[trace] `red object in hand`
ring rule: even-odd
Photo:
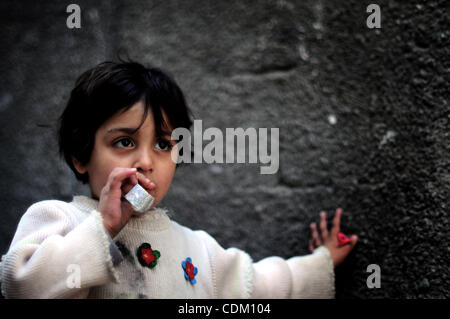
[[[350,243],[350,239],[344,234],[345,233],[339,232],[337,236],[338,242],[338,247],[341,247],[349,243]]]

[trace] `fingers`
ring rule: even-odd
[[[133,186],[137,184],[138,182],[138,178],[137,180],[136,175],[131,175],[129,178],[130,181]]]
[[[314,223],[313,222],[310,226],[312,231],[312,239],[314,242],[314,243],[316,246],[317,247],[321,245],[321,241],[318,233],[316,224]]]
[[[352,235],[350,238],[350,242],[343,246],[338,248],[342,253],[344,257],[345,258],[354,248],[355,247],[358,240],[358,238],[356,235]]]
[[[138,173],[136,168],[115,168],[110,174],[106,187],[106,191],[111,191],[120,188],[124,194],[128,193],[137,183],[141,184],[146,190],[150,190],[156,187],[155,183],[151,182],[146,176],[139,172]]]
[[[358,240],[358,236],[356,235],[352,235],[350,239],[350,245],[352,249],[353,249],[353,248],[356,244]]]
[[[122,183],[125,179],[130,178],[133,183],[133,177],[137,184],[137,181],[135,175],[138,169],[134,168],[115,168],[111,173],[108,180],[109,188],[112,192],[112,190],[120,189],[122,185]]]
[[[151,189],[156,187],[155,183],[153,182],[143,174],[139,172],[135,175],[137,175],[139,183],[146,189],[150,190]]]
[[[337,237],[340,230],[340,224],[342,212],[342,208],[338,208],[333,219],[333,225],[330,234],[328,231],[326,214],[323,210],[320,214],[320,225],[319,223],[320,231],[320,236],[315,222],[310,225],[312,233],[312,238],[309,243],[309,249],[311,252],[313,248],[319,246],[323,243],[326,245],[329,240],[333,241],[333,242],[337,241]],[[350,242],[346,245],[353,248],[357,241],[357,236],[353,235],[350,239]]]
[[[311,238],[309,241],[309,248],[310,252],[314,252],[314,246],[313,241]]]
[[[319,235],[316,224],[314,222],[310,225],[312,233],[312,240],[310,240],[310,243],[309,248],[314,250],[314,245],[317,247],[321,245],[323,241],[327,240],[328,236],[327,224],[326,219],[326,214],[323,210],[320,215],[321,218],[320,223],[320,229],[321,235]]]
[[[331,232],[332,236],[334,237],[338,236],[337,235],[340,231],[340,221],[342,213],[342,209],[338,208],[336,211],[336,213],[333,220],[333,226]]]
[[[320,224],[320,228],[323,241],[324,239],[325,241],[328,237],[328,233],[326,217],[326,214],[323,210],[320,214],[321,219]]]

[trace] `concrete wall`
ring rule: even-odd
[[[353,0],[347,1],[216,1],[196,0],[192,1],[77,1],[82,11],[82,29],[68,29],[66,7],[71,2],[55,1],[45,3],[6,1],[0,2],[0,155],[0,208],[2,213],[0,252],[5,254],[21,216],[33,202],[52,198],[70,201],[73,194],[88,194],[88,189],[77,182],[68,168],[58,159],[55,125],[77,76],[86,69],[125,51],[133,58],[144,63],[150,62],[171,72],[184,91],[195,118],[203,120],[203,127],[280,128],[280,169],[276,175],[260,175],[260,164],[197,164],[179,168],[169,193],[161,204],[171,210],[174,219],[187,226],[208,231],[225,247],[233,246],[246,250],[256,260],[272,255],[286,257],[308,253],[309,223],[318,220],[318,212],[325,210],[331,215],[338,206],[344,209],[342,224],[344,233],[359,235],[360,240],[354,252],[336,271],[337,298],[449,298],[449,149],[449,123],[448,86],[450,24],[444,1],[377,1],[381,8],[381,29],[369,29],[366,25],[368,1]],[[369,289],[366,284],[368,264],[378,264],[381,268],[381,289]]]

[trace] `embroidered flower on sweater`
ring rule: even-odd
[[[196,276],[198,272],[198,268],[193,265],[190,257],[187,257],[186,260],[182,261],[181,265],[184,270],[184,276],[186,280],[190,281],[191,284],[195,284],[196,282],[195,276]]]
[[[139,261],[142,266],[152,268],[157,265],[157,259],[159,259],[161,254],[158,250],[154,250],[152,249],[150,244],[146,243],[142,243],[137,250],[137,256]]]

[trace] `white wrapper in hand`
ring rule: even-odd
[[[130,203],[135,211],[142,213],[143,213],[150,209],[151,206],[154,200],[154,196],[153,198],[143,187],[138,184],[136,184],[125,196],[125,197]]]

